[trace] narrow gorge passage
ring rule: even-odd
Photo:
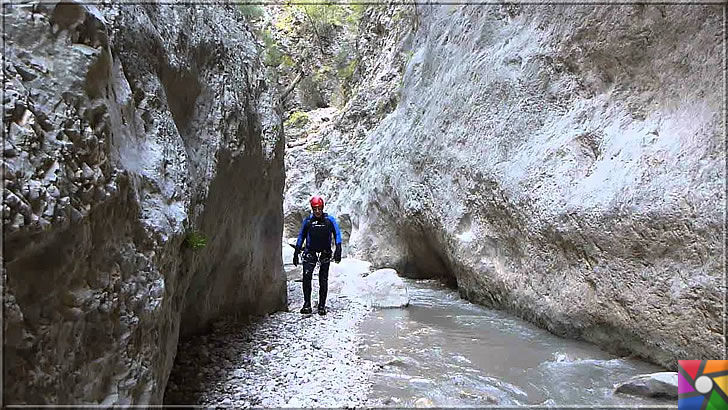
[[[678,380],[687,388],[728,403],[719,387],[704,394],[705,373],[679,379],[679,361],[728,359],[726,345],[726,4],[475,4],[316,2],[187,4],[152,0],[140,3],[15,0],[3,4],[3,227],[2,270],[3,405],[49,405],[154,406],[163,403],[277,407],[350,406],[625,405],[675,403]],[[304,231],[314,196],[325,198],[325,210],[340,226],[329,277],[328,315],[302,316],[301,266],[293,267],[289,239]],[[623,395],[619,390],[671,397],[671,401]],[[318,277],[313,278],[313,302],[318,296]]]
[[[632,358],[614,356],[591,344],[557,337],[509,314],[475,305],[460,298],[457,291],[438,281],[404,279],[409,306],[397,308],[372,308],[372,298],[384,298],[391,290],[376,294],[367,294],[366,286],[355,283],[368,275],[368,263],[347,257],[330,269],[329,313],[325,316],[299,314],[298,310],[303,302],[301,286],[301,269],[290,264],[291,251],[285,246],[283,254],[288,280],[289,311],[277,312],[240,323],[229,317],[215,323],[210,333],[191,337],[181,342],[165,395],[165,404],[190,404],[232,407],[402,407],[522,405],[671,405],[671,399],[638,397],[614,392],[614,386],[636,375],[661,371],[660,367]],[[317,279],[315,275],[313,288],[316,301]]]
[[[329,309],[327,316],[303,315],[297,312],[304,301],[301,285],[301,269],[290,264],[291,253],[284,249],[288,262],[287,266],[289,311],[277,312],[242,323],[224,319],[214,324],[212,333],[192,337],[181,342],[165,395],[165,404],[197,404],[206,406],[247,407],[253,406],[272,407],[359,407],[366,404],[368,389],[368,379],[374,367],[373,363],[365,360],[358,354],[359,344],[357,328],[370,310],[362,302],[340,294],[341,284],[336,285],[336,276],[352,274],[345,271],[358,266],[349,259],[344,259],[341,264],[331,267]],[[314,278],[314,301],[317,294],[317,274]]]

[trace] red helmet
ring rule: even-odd
[[[315,207],[321,207],[323,210],[324,205],[324,201],[322,197],[318,196],[313,196],[310,200],[310,204],[312,208]]]

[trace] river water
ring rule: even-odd
[[[411,304],[406,308],[373,310],[360,326],[359,335],[362,344],[360,355],[376,364],[370,401],[384,405],[409,406],[421,405],[438,406],[527,405],[675,405],[674,400],[643,398],[613,393],[614,385],[635,375],[663,371],[660,367],[639,360],[614,356],[589,343],[561,338],[509,314],[470,303],[460,298],[457,292],[435,281],[406,279]]]

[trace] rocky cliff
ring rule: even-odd
[[[286,232],[290,234],[312,193],[322,193],[328,200],[327,210],[351,225],[349,251],[380,266],[394,266],[406,275],[444,278],[457,284],[462,296],[479,303],[505,309],[561,335],[589,340],[620,354],[636,354],[674,370],[678,358],[722,358],[725,346],[723,332],[724,270],[725,148],[722,6],[626,6],[506,5],[478,6],[434,5],[368,9],[360,45],[367,76],[357,87],[351,100],[334,122],[287,152]]]
[[[281,264],[282,191],[284,182],[282,126],[260,63],[258,44],[232,6],[170,6],[155,4],[97,7],[88,4],[44,4],[3,6],[5,28],[3,150],[4,184],[3,226],[4,230],[4,403],[57,404],[91,403],[120,404],[160,403],[176,352],[178,335],[197,331],[221,314],[262,313],[286,306],[285,280]]]

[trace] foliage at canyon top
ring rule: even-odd
[[[296,81],[296,77],[300,74],[299,95],[305,98],[291,98],[286,101],[288,110],[295,108],[312,109],[334,105],[341,107],[350,98],[359,60],[357,45],[360,23],[368,6],[359,4],[299,4],[292,2],[281,6],[277,5],[264,6],[244,4],[239,5],[238,9],[253,26],[262,42],[263,61],[269,70],[269,74],[282,92]]]

